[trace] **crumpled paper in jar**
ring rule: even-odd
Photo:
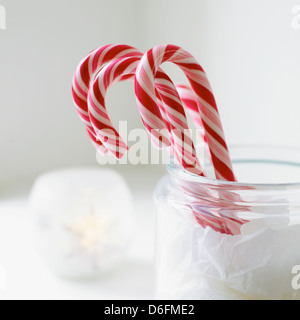
[[[300,290],[293,289],[292,280],[295,276],[292,272],[293,267],[300,264],[300,224],[291,223],[289,219],[283,218],[258,219],[243,225],[241,235],[233,236],[219,233],[209,228],[204,229],[196,221],[192,213],[188,211],[176,212],[166,205],[160,205],[158,212],[158,250],[157,281],[157,295],[158,299],[220,300],[243,299],[269,299],[273,300],[300,299]]]

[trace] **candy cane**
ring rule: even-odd
[[[118,57],[134,57],[138,60],[143,55],[134,48],[126,46],[106,46],[92,52],[79,66],[73,80],[73,93],[75,105],[82,119],[86,124],[88,132],[94,145],[102,152],[107,153],[106,145],[115,148],[110,150],[118,157],[127,150],[127,146],[117,139],[118,134],[113,128],[111,123],[106,122],[106,129],[112,130],[112,136],[106,134],[102,136],[97,132],[98,128],[95,119],[91,120],[94,115],[99,116],[99,114],[86,111],[87,100],[86,93],[82,88],[84,83],[87,89],[90,87],[88,94],[89,105],[88,109],[95,111],[98,107],[96,101],[90,100],[90,93],[94,91],[94,84],[92,90],[89,84],[98,71],[96,82],[101,78],[100,73],[106,74],[106,83],[110,85],[110,81],[124,80],[131,79],[134,75],[134,71],[131,73],[121,72],[115,78],[115,71],[112,66],[116,67]],[[176,147],[175,154],[182,163],[183,167],[189,171],[190,167],[183,163],[185,159],[193,160],[195,156],[194,147],[190,138],[189,144],[181,144],[187,139],[182,139],[182,131],[176,135],[176,131],[183,115],[185,119],[184,110],[180,107],[181,99],[190,112],[194,123],[199,128],[205,125],[199,116],[200,112],[198,105],[203,108],[203,102],[200,96],[186,87],[177,86],[179,96],[171,81],[162,71],[157,68],[156,75],[155,90],[157,108],[154,108],[152,103],[148,109],[151,115],[153,109],[161,122],[161,128],[167,128],[171,134],[171,142],[167,140],[167,144],[173,143]],[[242,222],[238,219],[224,216],[220,211],[212,212],[205,212],[196,203],[192,203],[191,207],[197,220],[203,227],[210,226],[215,230],[223,233],[234,234],[238,234]],[[200,175],[204,174],[198,162],[195,167],[198,170],[190,171]],[[101,70],[106,63],[110,63],[111,72]],[[154,128],[158,127],[156,123],[152,123],[147,129],[149,134]],[[145,125],[145,111],[141,113],[142,107],[138,105]],[[185,122],[179,126],[181,130],[187,129],[187,124]],[[110,120],[104,117],[104,122]],[[207,190],[202,194],[207,196]],[[189,157],[183,158],[187,153]],[[105,86],[99,86],[99,88],[105,88]],[[191,149],[190,153],[185,151]],[[123,152],[118,153],[119,149]],[[203,135],[204,140],[207,138]],[[88,64],[89,68],[85,68]],[[99,137],[103,142],[99,141]]]
[[[124,154],[128,151],[128,147],[114,127],[107,113],[104,100],[107,89],[116,81],[133,80],[135,76],[135,72],[139,57],[135,57],[131,58],[117,59],[101,69],[96,75],[90,87],[90,91],[88,97],[88,105],[90,122],[97,137],[103,144],[109,152],[113,154],[118,159],[122,158]],[[167,132],[168,125],[162,116],[160,116],[165,125],[164,130],[157,129],[158,124],[154,122],[152,124],[155,128],[150,127],[150,120],[153,119],[153,114],[149,113],[149,117],[145,121],[148,125],[145,129],[151,128],[155,134],[152,138],[153,145],[157,146],[168,145],[171,143]],[[163,104],[158,94],[158,105],[160,109],[164,110]],[[124,60],[125,63],[120,63]],[[127,65],[125,61],[129,62]],[[165,116],[163,112],[160,113]]]
[[[151,50],[143,58],[137,70],[136,83],[136,92],[138,99],[138,103],[143,103],[143,95],[145,90],[150,84],[150,90],[156,75],[156,70],[163,62],[168,61],[174,62],[181,67],[186,74],[198,98],[199,105],[197,107],[201,114],[202,120],[197,123],[199,127],[203,125],[205,131],[205,135],[210,149],[210,153],[213,161],[217,178],[225,180],[235,180],[229,155],[215,101],[211,91],[209,83],[203,69],[200,67],[192,56],[181,49],[173,46],[160,46],[158,52],[155,52],[155,48]],[[213,229],[230,234],[239,234],[240,228],[246,221],[242,220],[237,217],[228,217],[222,214],[220,210],[207,212],[203,212],[192,205],[194,214],[204,227],[210,225]],[[195,123],[195,116],[198,116],[197,112],[191,115]],[[203,191],[202,196],[207,196],[207,190]],[[227,196],[220,192],[220,199]],[[190,103],[189,97],[184,101]],[[175,48],[177,51],[177,55],[173,53]],[[161,47],[166,47],[162,51]]]
[[[94,133],[93,133],[88,129],[90,128],[86,128],[88,134],[90,138],[92,143],[97,151],[98,152],[103,155],[107,155],[108,151],[107,149],[98,138],[95,137]]]
[[[161,45],[149,50],[142,58],[136,72],[135,88],[138,104],[140,109],[144,108],[150,102],[154,109],[156,103],[155,96],[155,80],[156,74],[160,65],[167,61],[172,62],[179,66],[185,73],[193,89],[197,95],[200,105],[199,112],[200,110],[203,125],[208,143],[217,179],[231,181],[235,181],[235,178],[220,118],[217,107],[207,76],[202,68],[191,54],[179,47],[172,45]]]
[[[125,45],[107,45],[93,51],[81,61],[76,70],[73,79],[73,86],[72,84],[73,99],[74,103],[80,117],[86,126],[88,133],[91,138],[93,143],[99,152],[106,154],[107,150],[100,140],[98,138],[90,121],[90,117],[88,113],[87,98],[88,90],[91,81],[95,75],[104,65],[121,57],[132,57],[130,56],[142,57],[143,53],[135,48]],[[145,125],[149,132],[155,132],[155,128],[158,131],[164,129],[164,127],[161,121],[159,125],[150,121],[149,126]],[[162,141],[152,140],[153,144],[157,147],[169,146],[171,144],[165,135]],[[162,103],[159,103],[160,111],[160,115],[155,109],[156,114],[151,117],[159,116],[163,122],[167,116]],[[123,76],[131,79],[132,75]],[[186,107],[192,106],[192,102]],[[153,139],[153,134],[149,136]]]
[[[115,157],[120,158],[127,152],[128,147],[112,124],[107,112],[105,104],[105,95],[107,90],[114,82],[126,79],[130,79],[130,75],[135,76],[136,68],[139,62],[139,57],[128,58],[116,60],[101,70],[95,79],[93,84],[90,88],[88,99],[89,112],[92,125],[97,135],[110,152],[114,154]],[[175,153],[177,158],[185,169],[196,174],[201,174],[202,170],[196,156],[196,152],[191,138],[189,134],[187,122],[180,98],[173,84],[166,74],[159,70],[157,74],[156,85],[156,98],[163,101],[159,103],[159,108],[163,110],[164,115],[168,117],[166,121],[166,127],[172,135]],[[148,121],[148,115],[151,115],[151,111],[146,108],[139,111],[143,114],[144,122]],[[149,134],[153,135],[153,131]]]
[[[176,84],[176,88],[181,99],[183,103],[186,107],[194,124],[200,135],[203,141],[207,144],[207,138],[206,138],[203,126],[201,115],[199,111],[199,104],[197,96],[193,90],[188,86],[183,84]]]
[[[194,183],[188,181],[182,180],[180,184],[183,191],[193,199],[187,206],[191,209],[199,224],[203,226],[204,228],[208,226],[215,230],[225,234],[236,235],[240,234],[241,226],[249,222],[237,216],[236,212],[240,213],[245,212],[249,212],[249,208],[247,206],[241,205],[242,201],[240,197],[233,190],[229,193],[221,190],[212,193],[209,186],[204,187],[200,184]],[[211,186],[212,190],[215,187]]]
[[[155,87],[159,92],[164,104],[166,113],[171,129],[171,134],[173,138],[175,155],[181,166],[187,171],[197,175],[204,175],[203,170],[197,158],[196,150],[195,150],[192,138],[191,138],[183,105],[180,97],[171,79],[164,73],[158,70],[155,81]],[[143,118],[143,114],[140,109],[141,114]],[[140,104],[137,105],[141,108]]]
[[[182,84],[176,84],[176,88],[184,105],[187,109],[192,120],[204,144],[205,151],[209,159],[211,159],[210,149],[209,148],[206,136],[204,130],[201,115],[199,111],[199,105],[198,98],[194,91],[189,86]]]
[[[115,61],[101,70],[95,79],[93,84],[90,88],[88,99],[90,112],[97,117],[97,121],[92,120],[95,130],[109,150],[115,153],[115,157],[120,157],[118,153],[120,148],[116,148],[116,146],[123,146],[123,151],[127,152],[127,147],[117,132],[113,127],[106,110],[105,101],[105,95],[109,87],[117,81],[130,79],[134,74],[139,61],[139,58],[128,58]],[[236,218],[223,215],[217,210],[210,209],[205,211],[205,205],[202,206],[193,201],[190,205],[195,217],[200,225],[204,227],[210,227],[219,232],[230,234],[238,234],[243,221]],[[169,98],[172,91],[172,87],[168,82],[168,77],[163,72],[158,71],[156,80],[157,82],[156,86],[161,97],[165,101],[165,97]],[[204,189],[198,188],[194,198],[200,198],[200,195],[207,199],[209,193]],[[190,193],[194,195],[194,186],[187,184],[183,188]],[[176,99],[176,93],[173,92],[173,99]],[[166,106],[166,113],[167,113],[170,106]],[[190,106],[194,103],[191,99]]]
[[[103,146],[101,141],[99,141],[92,125],[89,117],[87,100],[90,83],[97,72],[102,69],[104,65],[117,59],[129,57],[142,57],[143,54],[135,48],[125,45],[107,45],[93,51],[86,57],[82,60],[76,69],[73,79],[72,88],[73,99],[75,107],[81,119],[85,125],[90,136],[93,136],[92,140],[97,149],[103,153],[107,152],[106,148]],[[164,129],[165,127],[161,114],[158,108],[153,108],[151,117],[150,115],[146,124],[144,123],[146,128],[150,131],[153,128],[160,130]],[[164,137],[164,138],[157,147],[161,147],[170,146],[170,142],[168,141],[168,137]]]

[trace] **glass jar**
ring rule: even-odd
[[[239,183],[219,181],[212,178],[199,177],[188,173],[175,164],[168,165],[169,174],[158,185],[155,194],[155,202],[157,217],[157,272],[156,295],[158,299],[223,300],[300,299],[300,266],[300,149],[254,147],[234,147],[231,151],[234,167]],[[208,173],[212,167],[205,166]]]

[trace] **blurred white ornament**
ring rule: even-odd
[[[128,187],[120,175],[113,171],[105,169],[105,170],[85,168],[86,169],[71,169],[49,173],[40,177],[35,183],[30,198],[30,210],[35,218],[36,243],[40,254],[45,263],[58,275],[70,278],[88,278],[100,276],[113,270],[118,266],[126,254],[126,250],[130,243],[133,226],[133,206],[132,197]]]

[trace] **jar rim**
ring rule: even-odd
[[[218,180],[214,178],[199,176],[196,175],[183,169],[180,165],[175,163],[175,161],[170,161],[172,162],[166,166],[170,174],[178,178],[192,182],[209,185],[221,187],[245,188],[262,189],[300,189],[300,182],[280,183],[253,183],[237,182]],[[281,146],[275,145],[260,145],[250,144],[242,145],[238,144],[234,144],[229,147],[230,150],[247,149],[253,149],[253,148],[266,150],[271,149],[276,149],[280,154],[280,151],[298,152],[300,156],[300,148],[296,147]],[[243,159],[242,162],[245,163],[252,163],[256,161],[258,163],[283,164],[281,165],[300,167],[300,161],[277,160],[265,159],[266,160],[259,159],[255,160]],[[241,160],[236,160],[232,159],[233,164],[241,163]]]

